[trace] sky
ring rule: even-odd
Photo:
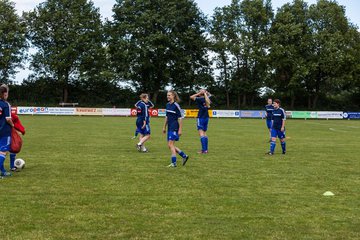
[[[337,0],[338,4],[345,6],[346,10],[346,15],[350,21],[360,27],[360,0]],[[216,7],[222,7],[231,3],[231,0],[195,0],[199,7],[206,15],[211,16],[213,11]],[[107,18],[111,19],[112,13],[112,8],[116,0],[93,0],[95,6],[100,8],[100,12],[103,18]],[[15,3],[15,7],[19,15],[24,11],[29,11],[33,9],[40,3],[45,0],[11,0]],[[25,78],[26,78],[30,72],[27,68],[23,70],[20,70],[16,76],[15,80],[19,83]],[[292,0],[272,0],[273,9],[275,10],[285,4],[285,3],[292,2]],[[315,0],[305,0],[309,5],[318,2]]]

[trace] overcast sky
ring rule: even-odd
[[[346,7],[346,15],[352,23],[354,23],[358,26],[360,26],[360,0],[337,0],[338,3]],[[199,7],[206,15],[211,16],[215,8],[230,4],[232,0],[195,0]],[[116,0],[93,0],[95,6],[100,8],[100,12],[103,18],[111,18],[112,14],[112,8]],[[15,7],[20,15],[24,11],[28,11],[33,9],[39,3],[43,2],[43,0],[11,0],[16,3]],[[16,81],[20,82],[29,75],[29,70],[20,70],[16,77]],[[284,4],[292,0],[272,0],[272,5],[275,10],[280,7]],[[307,0],[308,4],[312,4],[318,2],[315,0]]]

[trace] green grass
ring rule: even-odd
[[[360,121],[319,121],[287,120],[288,151],[286,156],[281,155],[280,144],[277,145],[276,156],[264,156],[268,149],[266,124],[261,120],[211,119],[209,130],[210,154],[202,156],[195,154],[200,147],[194,119],[185,119],[184,131],[178,146],[191,156],[187,166],[174,169],[165,168],[171,161],[165,138],[161,133],[163,119],[152,118],[152,138],[147,147],[151,151],[147,154],[138,153],[134,146],[136,141],[130,139],[135,129],[134,118],[68,117],[22,117],[22,121],[27,129],[23,150],[18,156],[25,159],[27,166],[22,172],[16,173],[14,177],[0,180],[1,199],[0,232],[1,239],[201,239],[360,239]],[[332,191],[336,196],[328,197],[321,195],[326,191]]]

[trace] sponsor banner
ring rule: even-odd
[[[199,110],[200,109],[186,109],[185,112],[185,117],[190,118],[196,118],[198,114]]]
[[[304,119],[317,118],[318,116],[317,117],[317,112],[303,111],[292,111],[292,118]]]
[[[220,118],[218,117],[231,118],[239,118],[240,116],[240,111],[236,110],[213,110],[212,113],[212,117],[216,117]]]
[[[105,116],[130,116],[131,114],[131,109],[129,108],[124,109],[116,108],[103,108],[102,110],[102,114]]]
[[[86,116],[84,115],[89,116],[100,116],[104,115],[102,113],[102,109],[100,108],[76,108],[75,114],[77,115]]]
[[[253,110],[241,110],[240,113],[240,117],[243,118],[263,118],[267,117],[265,115],[265,111]]]
[[[292,118],[292,111],[285,111],[286,117],[287,118]]]
[[[154,117],[152,116],[156,117],[154,116],[159,116],[159,109],[149,109],[148,108],[149,116]],[[131,116],[137,116],[137,110],[136,108],[132,108],[131,111]]]
[[[343,118],[346,119],[360,119],[360,112],[344,112],[343,114]]]
[[[317,118],[322,119],[343,119],[343,112],[330,112],[324,111],[322,112],[317,112]]]
[[[158,115],[158,109],[149,109],[149,115],[152,117],[157,117]]]
[[[161,117],[165,117],[166,115],[166,109],[158,109],[158,116]]]
[[[74,115],[75,113],[75,108],[65,108],[47,107],[18,107],[17,109],[17,113],[21,115]]]
[[[131,110],[131,116],[137,116],[137,109],[133,108]]]

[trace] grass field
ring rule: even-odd
[[[23,151],[17,156],[25,159],[27,166],[23,171],[10,178],[0,180],[1,199],[0,232],[1,239],[205,239],[360,239],[360,121],[343,121],[287,120],[288,151],[286,156],[280,155],[281,144],[277,144],[276,155],[266,157],[264,153],[268,150],[267,131],[263,120],[212,119],[208,130],[210,150],[209,155],[197,155],[200,145],[195,128],[195,119],[185,119],[183,137],[178,145],[191,156],[186,166],[170,169],[166,167],[171,161],[165,138],[161,133],[163,119],[152,118],[152,138],[147,146],[150,152],[146,154],[137,153],[135,146],[136,140],[131,140],[135,127],[133,118],[71,117],[23,117],[22,121],[27,129]],[[325,191],[331,191],[336,195],[332,197],[322,196]]]

